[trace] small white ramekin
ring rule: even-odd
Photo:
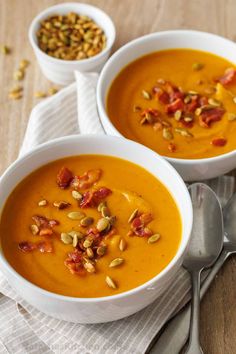
[[[98,8],[93,6],[81,3],[63,3],[47,8],[35,17],[30,26],[29,31],[29,39],[41,69],[47,79],[57,84],[64,85],[69,84],[75,80],[74,71],[78,70],[82,72],[89,72],[87,71],[100,72],[109,56],[116,37],[116,33],[114,25],[110,17],[104,12]],[[41,21],[53,15],[60,14],[67,14],[70,12],[74,12],[80,14],[89,16],[92,19],[103,29],[107,38],[107,46],[103,51],[93,57],[87,59],[70,61],[68,60],[63,60],[52,57],[43,52],[39,47],[37,42],[36,33],[39,28]]]
[[[113,54],[104,67],[99,78],[97,89],[97,101],[99,114],[104,128],[107,134],[122,136],[120,132],[115,127],[110,120],[106,111],[106,99],[108,91],[112,82],[118,73],[129,63],[142,56],[155,51],[170,49],[186,48],[200,50],[212,53],[222,57],[228,60],[236,65],[236,44],[228,39],[212,34],[203,32],[188,30],[175,30],[153,33],[134,40],[121,47],[115,54]],[[236,167],[236,149],[234,151],[214,157],[199,159],[183,159],[179,158],[165,157],[177,170],[185,181],[196,181],[213,178],[228,172]]]
[[[176,254],[169,264],[155,277],[138,287],[120,294],[97,298],[78,298],[59,295],[42,289],[23,278],[12,268],[0,250],[0,266],[9,283],[23,299],[41,311],[56,318],[79,323],[95,323],[113,321],[130,315],[144,308],[161,295],[164,295],[167,288],[172,282],[181,266],[190,237],[192,225],[192,206],[190,196],[184,182],[172,166],[156,153],[140,144],[121,138],[109,136],[81,135],[75,135],[54,140],[40,146],[20,158],[9,167],[0,179],[0,210],[2,210],[8,197],[17,184],[30,173],[41,166],[57,159],[69,156],[88,154],[96,154],[114,156],[133,162],[144,168],[151,173],[165,185],[172,195],[179,209],[182,223],[182,235],[179,247]]]

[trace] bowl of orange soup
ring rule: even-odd
[[[192,208],[190,198],[184,182],[171,165],[151,150],[137,143],[121,138],[105,136],[71,136],[58,139],[42,145],[13,163],[2,176],[0,182],[0,238],[1,244],[0,261],[1,269],[11,285],[23,299],[45,313],[57,318],[69,321],[83,323],[96,323],[116,320],[132,314],[142,309],[163,294],[178,272],[190,237],[192,222]]]
[[[235,57],[236,45],[230,40],[208,33],[186,30],[175,30],[150,34],[132,41],[121,48],[109,59],[102,71],[97,88],[97,100],[100,117],[106,132],[113,135],[123,136],[143,144],[147,146],[166,158],[178,171],[185,180],[190,181],[216,177],[227,172],[236,167],[236,61]]]

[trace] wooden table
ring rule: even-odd
[[[59,2],[55,0],[0,0],[0,44],[5,44],[12,48],[11,54],[5,56],[0,53],[0,76],[1,80],[0,99],[0,174],[16,158],[23,138],[30,112],[38,100],[34,96],[34,92],[40,90],[46,91],[51,85],[42,75],[30,46],[27,35],[29,25],[34,16],[43,9]],[[236,0],[223,1],[217,0],[95,0],[88,1],[82,1],[99,6],[107,12],[114,20],[117,31],[117,38],[114,50],[134,38],[151,32],[179,28],[189,28],[216,33],[234,40],[236,39]],[[212,354],[236,354],[236,308],[235,304],[236,294],[236,258],[231,258],[219,274],[202,302],[201,313],[201,342],[205,353]],[[9,100],[8,92],[14,84],[13,73],[22,58],[30,59],[30,64],[23,82],[23,99],[16,101]]]

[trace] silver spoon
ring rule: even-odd
[[[192,309],[190,325],[190,335],[189,344],[186,353],[189,354],[204,354],[200,346],[199,333],[200,282],[200,275],[203,268],[210,267],[215,261],[219,255],[223,244],[223,220],[221,206],[215,193],[206,185],[202,183],[195,183],[189,187],[189,190],[193,206],[193,227],[189,247],[185,257],[183,265],[188,270],[191,275],[192,281]]]
[[[176,354],[180,352],[181,348],[183,348],[188,338],[190,318],[190,307],[189,305],[172,318],[163,332],[150,350],[149,354]],[[222,267],[229,256],[236,253],[236,194],[232,195],[230,190],[229,196],[230,194],[231,196],[226,205],[224,205],[223,212],[225,233],[224,238],[223,249],[219,257],[209,272],[201,287],[200,294],[200,299],[204,296],[216,275]],[[225,189],[229,182],[222,188]],[[224,202],[228,199],[224,198]]]

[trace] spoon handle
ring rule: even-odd
[[[191,272],[192,284],[192,305],[191,310],[190,329],[189,344],[187,350],[186,349],[186,354],[201,354],[202,352],[200,347],[199,330],[199,322],[200,300],[200,277],[201,271],[193,271]]]
[[[174,317],[170,320],[163,332],[153,346],[149,352],[149,354],[160,354],[158,353],[167,354],[175,354],[179,353],[188,339],[190,318],[191,313],[190,311],[191,309],[189,304]],[[216,275],[230,254],[231,253],[223,249],[222,253],[212,268],[209,274],[203,283],[200,292],[200,299],[204,296]]]

